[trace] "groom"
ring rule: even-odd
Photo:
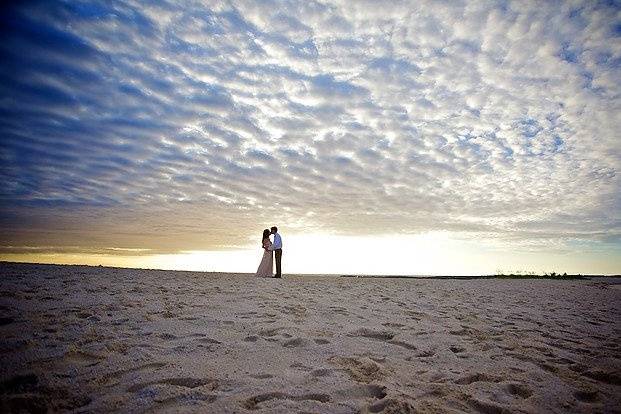
[[[273,278],[282,278],[281,269],[282,247],[282,242],[280,234],[278,234],[278,230],[276,226],[271,227],[270,232],[274,235],[273,240],[274,238],[271,248],[275,253],[276,269],[276,273]]]

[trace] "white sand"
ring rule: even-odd
[[[391,280],[323,277],[287,277],[283,279],[255,279],[250,276],[120,269],[1,264],[0,272],[2,322],[0,412],[11,412],[20,407],[34,412],[43,407],[56,411],[95,412],[319,412],[330,413],[381,412],[484,412],[618,412],[621,405],[621,300],[620,279],[564,281],[538,280]]]

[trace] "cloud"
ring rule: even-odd
[[[140,248],[168,251],[242,245],[256,229],[276,221],[295,232],[313,230],[347,234],[386,234],[449,231],[524,247],[533,243],[618,240],[621,235],[619,189],[621,110],[621,49],[619,7],[603,2],[527,4],[519,2],[393,2],[387,7],[374,2],[311,2],[156,3],[94,1],[74,3],[28,2],[3,11],[0,81],[0,202],[4,246],[64,246]]]

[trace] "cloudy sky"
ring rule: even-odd
[[[0,259],[255,272],[260,258],[261,229],[277,224],[284,236],[284,272],[472,274],[508,270],[621,273],[621,5],[613,1],[389,1],[304,1],[185,2],[31,1],[2,11],[0,53]]]

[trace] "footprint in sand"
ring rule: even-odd
[[[379,364],[373,360],[367,357],[331,357],[328,361],[339,366],[347,371],[351,378],[357,382],[368,383],[377,380],[383,379],[386,375],[386,370]]]
[[[508,384],[504,387],[507,392],[508,393],[512,395],[517,396],[522,398],[526,398],[530,397],[533,393],[530,388],[525,385],[521,384],[513,383],[509,383],[511,384]]]
[[[372,339],[382,340],[387,341],[392,339],[395,335],[394,333],[387,331],[377,331],[367,328],[361,328],[357,330],[352,332],[347,336],[358,337],[364,337]]]
[[[396,340],[391,340],[386,342],[410,350],[416,350],[417,348],[416,346],[411,344],[407,342]]]
[[[283,327],[276,327],[278,328],[262,329],[258,334],[259,336],[266,337],[272,337],[278,335],[278,333],[280,330],[287,329]]]
[[[67,362],[78,365],[91,366],[99,364],[103,360],[105,359],[105,356],[100,355],[77,349],[71,349],[65,353],[64,360]]]
[[[475,373],[475,374],[460,378],[453,382],[456,384],[464,385],[468,385],[477,382],[500,382],[501,380],[500,378],[483,373]]]
[[[468,335],[470,332],[468,329],[464,328],[463,328],[459,330],[450,330],[449,332],[451,335],[462,336]]]
[[[346,398],[371,398],[382,399],[386,397],[386,387],[378,385],[372,384],[366,384],[364,385],[359,385],[340,390],[335,391],[335,395],[340,396]]]
[[[588,403],[592,403],[597,401],[598,399],[598,391],[590,390],[578,390],[580,391],[575,391],[573,394],[576,399],[581,402]]]
[[[429,350],[424,350],[416,354],[415,357],[420,358],[427,358],[435,356],[435,351],[433,350],[427,349]]]
[[[320,377],[329,376],[336,370],[332,369],[317,369],[313,371],[309,374],[315,377]]]
[[[141,365],[134,367],[120,370],[106,374],[100,377],[97,381],[99,383],[106,386],[111,386],[116,385],[120,382],[120,378],[127,374],[141,371],[150,370],[153,372],[153,370],[166,366],[166,363],[153,362],[155,363],[150,363]]]
[[[160,411],[168,412],[172,411],[176,412],[180,410],[180,405],[188,404],[186,403],[190,402],[195,405],[198,401],[205,403],[211,403],[218,399],[216,395],[193,392],[191,395],[182,395],[167,397],[155,396],[154,399],[155,405],[148,411],[153,412],[162,412]]]
[[[305,339],[299,338],[296,338],[285,341],[282,346],[286,348],[294,348],[303,347],[306,343]]]
[[[204,337],[199,339],[198,340],[198,341],[206,344],[221,344],[222,342],[208,337]]]
[[[614,372],[607,372],[600,370],[594,369],[596,370],[591,370],[583,372],[580,374],[591,379],[608,384],[615,385],[621,385],[621,376]]]
[[[406,326],[406,325],[400,323],[386,322],[381,324],[386,327],[396,328],[400,328]]]
[[[307,400],[320,402],[323,403],[331,402],[331,397],[326,394],[314,393],[299,395],[293,395],[280,392],[270,392],[268,393],[260,394],[247,399],[242,403],[243,407],[250,410],[254,410],[260,408],[259,405],[264,402],[276,399],[282,400],[303,401]]]
[[[168,385],[187,388],[207,387],[210,390],[214,390],[218,388],[218,381],[213,379],[182,377],[178,377],[174,378],[167,378],[159,380],[135,384],[127,388],[127,391],[132,392],[136,392],[142,390],[142,389],[152,385]]]
[[[258,374],[250,375],[250,377],[257,379],[267,379],[275,377],[271,374],[265,373],[263,374]]]

